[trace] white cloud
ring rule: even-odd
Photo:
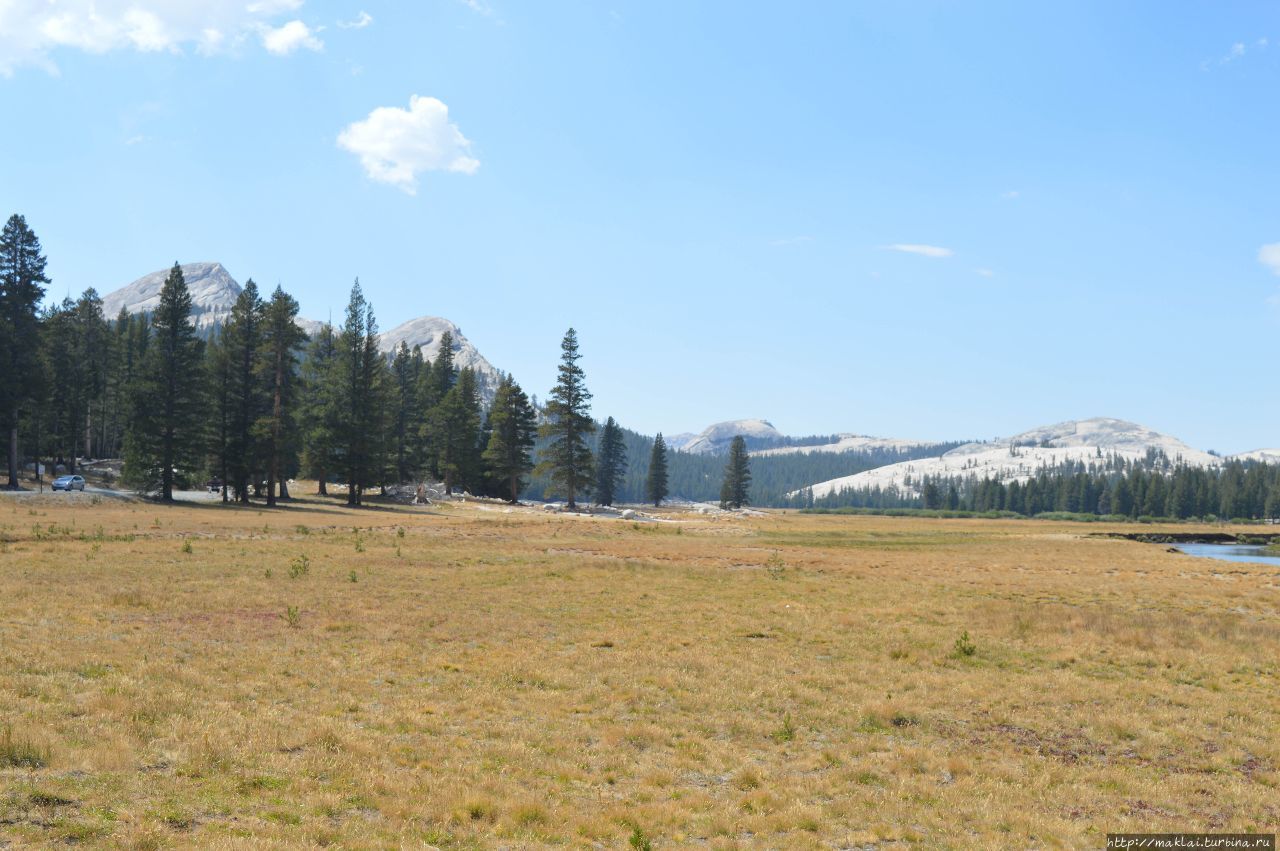
[[[312,51],[323,50],[323,43],[312,29],[300,20],[292,20],[277,28],[262,26],[260,33],[263,45],[271,53],[280,56],[289,55],[302,47]]]
[[[1020,197],[1020,190],[1009,190],[1002,193],[1001,197],[1006,200],[1014,200]]]
[[[885,247],[890,250],[933,258],[947,258],[953,256],[954,252],[948,248],[924,244],[893,244]]]
[[[1257,257],[1258,261],[1265,266],[1275,275],[1280,276],[1280,242],[1267,244],[1260,247]]]
[[[365,11],[361,11],[358,18],[352,21],[338,21],[338,27],[344,29],[362,29],[370,25],[373,21],[372,16]]]
[[[164,0],[0,0],[0,76],[11,76],[17,68],[29,64],[56,74],[57,68],[53,58],[58,50],[72,49],[97,54],[120,50],[180,53],[190,49],[205,55],[224,54],[242,45],[247,38],[270,27],[277,16],[300,9],[304,0]]]
[[[975,269],[975,273],[980,276],[989,278],[994,276],[995,274],[994,270],[986,267],[980,267]]]
[[[385,107],[374,109],[366,119],[349,124],[340,134],[337,141],[340,147],[357,155],[370,179],[395,186],[409,194],[415,194],[419,175],[430,170],[473,174],[481,163],[470,155],[471,144],[455,125],[449,122],[448,107],[436,98],[412,95],[408,109]]]

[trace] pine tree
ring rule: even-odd
[[[332,379],[335,408],[335,451],[340,457],[348,485],[347,505],[363,505],[363,491],[371,485],[382,483],[385,466],[384,417],[389,399],[389,380],[386,363],[378,348],[377,326],[372,307],[367,303],[357,279],[353,286],[345,320],[338,338]]]
[[[411,478],[412,445],[411,433],[413,429],[412,424],[417,405],[417,370],[421,363],[420,349],[412,353],[406,343],[401,341],[396,351],[392,365],[396,391],[396,405],[394,423],[395,457],[395,473],[398,482],[406,482]],[[418,360],[415,365],[415,352]]]
[[[749,503],[749,489],[751,478],[748,455],[744,438],[740,435],[734,437],[731,443],[728,462],[726,466],[720,497],[721,508],[739,509]]]
[[[19,421],[24,409],[39,392],[37,383],[43,372],[39,369],[40,339],[37,310],[45,291],[42,285],[50,282],[45,273],[46,263],[39,241],[22,216],[15,214],[9,218],[0,234],[0,424],[8,430],[8,489],[19,489]]]
[[[69,298],[46,310],[41,323],[42,343],[47,353],[46,360],[49,380],[48,409],[43,428],[43,441],[52,456],[55,472],[61,466],[69,473],[74,473],[77,413],[79,408],[79,383],[81,367],[76,351],[75,305]]]
[[[214,329],[206,346],[205,361],[210,403],[214,415],[208,424],[210,461],[220,483],[220,494],[223,504],[229,501],[230,436],[233,425],[233,365],[227,344],[225,328],[219,327]]]
[[[617,492],[626,474],[627,466],[626,450],[621,430],[611,415],[607,420],[602,430],[597,452],[596,503],[602,506],[612,506]]]
[[[108,326],[102,312],[102,301],[94,288],[88,288],[74,304],[75,357],[77,362],[75,419],[78,438],[82,439],[81,447],[85,458],[101,457],[94,451],[95,442],[94,411],[98,411],[98,421],[102,420],[102,411],[107,381],[106,369],[110,361],[110,347],[111,339]]]
[[[439,479],[439,472],[431,437],[431,414],[440,401],[437,384],[437,374],[434,363],[422,356],[420,347],[415,347],[415,353],[421,360],[421,365],[418,369],[414,395],[415,409],[410,419],[415,425],[409,426],[408,436],[411,442],[414,467],[416,472]]]
[[[432,376],[435,385],[434,400],[437,404],[455,384],[458,377],[458,371],[454,363],[453,340],[452,333],[446,329],[441,336],[436,359],[433,363]]]
[[[133,396],[133,415],[126,439],[125,468],[127,479],[142,493],[159,493],[161,500],[172,501],[176,471],[191,471],[201,464],[204,445],[204,409],[202,371],[202,344],[191,321],[192,300],[179,265],[175,263],[163,286],[152,320],[152,335]]]
[[[241,503],[249,503],[251,488],[256,491],[263,464],[262,454],[253,431],[254,425],[268,407],[260,378],[259,360],[261,356],[263,315],[265,308],[255,282],[249,279],[233,306],[223,334],[223,341],[230,364],[232,385],[230,394],[231,420],[227,450],[229,476],[236,498]]]
[[[255,436],[262,447],[266,465],[266,495],[268,507],[276,504],[278,482],[281,497],[288,497],[281,470],[292,466],[297,453],[294,423],[298,350],[307,340],[307,335],[297,326],[298,302],[278,286],[265,308],[262,335],[259,382],[270,398],[270,409],[262,414],[255,426]]]
[[[660,431],[655,437],[651,453],[649,468],[645,483],[645,492],[647,501],[658,507],[668,494],[668,466],[666,444]]]
[[[584,371],[577,365],[580,358],[576,331],[572,327],[566,332],[561,345],[562,353],[557,382],[550,393],[546,408],[546,421],[540,431],[550,442],[537,468],[549,472],[553,488],[566,496],[569,510],[576,509],[576,497],[587,492],[592,481],[593,459],[585,438],[596,427],[589,414],[589,401],[592,395],[586,388]]]
[[[315,478],[318,483],[318,495],[327,495],[327,477],[338,468],[336,452],[338,405],[336,379],[334,375],[337,353],[337,340],[332,325],[326,323],[317,332],[307,350],[302,369],[302,382],[306,388],[301,407],[302,431],[302,469],[304,474]]]
[[[534,445],[537,427],[535,413],[526,394],[510,376],[504,376],[499,385],[490,410],[489,419],[490,434],[483,458],[492,476],[504,483],[505,495],[512,504],[516,503],[525,484],[524,477],[533,467],[531,452]]]
[[[455,486],[461,485],[465,488],[475,483],[482,471],[479,456],[480,408],[473,371],[464,368],[459,374],[458,380],[431,413],[431,426],[438,467],[444,481],[446,493],[452,493]]]

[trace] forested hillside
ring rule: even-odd
[[[1139,518],[1207,519],[1280,519],[1280,466],[1252,461],[1228,461],[1218,468],[1170,464],[1168,458],[1153,453],[1151,458],[1135,460],[1113,457],[1093,466],[1074,461],[1024,480],[1002,481],[988,477],[925,477],[920,483],[920,495],[876,487],[848,488],[817,499],[805,489],[790,502],[799,507],[881,509],[914,508],[986,512],[1003,511],[1028,516],[1062,513]]]
[[[864,471],[885,465],[940,454],[960,444],[948,443],[919,446],[901,450],[879,450],[866,452],[822,453],[751,456],[751,503],[758,506],[780,506],[789,504],[787,494],[814,482]],[[713,502],[718,500],[726,459],[726,454],[696,454],[669,450],[668,457],[669,492],[672,498]],[[654,438],[623,428],[628,467],[616,499],[620,502],[643,502],[645,481]],[[549,483],[545,477],[534,476],[525,492],[527,499],[543,499]],[[789,445],[818,445],[831,441],[830,436],[794,439]],[[535,451],[543,449],[541,438]]]

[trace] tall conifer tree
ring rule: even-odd
[[[223,344],[230,362],[231,378],[231,422],[227,451],[229,473],[235,496],[241,503],[249,503],[251,489],[255,491],[264,463],[254,431],[254,425],[267,408],[259,366],[262,344],[262,328],[265,308],[255,282],[251,278],[245,285],[232,308],[223,336]]]
[[[36,382],[43,373],[39,367],[40,341],[37,311],[49,280],[45,273],[46,263],[39,240],[20,214],[9,218],[0,234],[0,422],[8,435],[8,489],[19,489],[19,422],[23,410],[37,394]]]
[[[332,325],[327,323],[317,331],[308,348],[302,367],[302,381],[306,388],[301,407],[302,431],[302,471],[318,481],[318,495],[327,495],[327,477],[338,469],[338,464],[335,452],[337,439],[338,391],[334,374],[337,354],[336,336]]]
[[[738,509],[749,503],[749,489],[751,478],[748,455],[744,437],[738,434],[732,440],[720,496],[721,507]]]
[[[206,346],[205,365],[208,380],[209,400],[213,414],[208,425],[210,456],[210,465],[220,484],[219,490],[222,502],[229,501],[230,437],[233,424],[233,366],[228,347],[225,327],[215,327]]]
[[[158,494],[164,501],[172,501],[176,470],[188,472],[200,466],[203,460],[205,418],[202,374],[202,344],[191,321],[192,300],[179,265],[175,263],[163,286],[151,323],[152,335],[133,397],[133,416],[126,439],[125,458],[126,477],[139,491]]]
[[[378,347],[378,334],[372,306],[367,303],[358,280],[353,286],[345,320],[338,338],[333,374],[336,429],[335,447],[346,475],[348,487],[347,505],[362,505],[364,490],[371,485],[380,483],[384,477],[385,448],[384,417],[389,399],[387,365]]]
[[[282,473],[286,466],[293,467],[297,452],[294,423],[298,350],[307,340],[307,335],[297,326],[298,302],[278,285],[264,311],[259,380],[270,400],[270,408],[261,415],[255,427],[255,435],[262,446],[266,467],[267,505],[275,506],[278,486],[282,497],[288,496]]]
[[[539,469],[549,472],[554,490],[565,495],[569,510],[576,509],[576,497],[587,492],[592,482],[593,458],[585,437],[596,429],[589,413],[589,402],[592,396],[585,386],[585,375],[578,363],[580,359],[576,331],[570,327],[561,342],[562,353],[557,381],[550,393],[546,407],[546,421],[542,428],[543,435],[550,441],[540,460]]]
[[[493,477],[504,482],[505,497],[514,504],[524,486],[524,477],[533,467],[531,454],[536,434],[536,416],[527,396],[511,376],[504,376],[499,385],[490,410],[488,423],[491,431],[483,457]]]
[[[617,492],[626,474],[627,468],[626,450],[621,429],[610,415],[602,429],[597,453],[595,502],[602,506],[612,506]]]
[[[455,486],[472,487],[478,479],[480,471],[479,456],[480,408],[473,371],[464,368],[459,374],[458,380],[432,412],[430,422],[438,469],[445,482],[446,493],[452,493]]]
[[[662,433],[656,435],[653,445],[650,458],[650,463],[645,482],[645,492],[647,501],[658,507],[668,494],[668,470],[666,445]]]
[[[395,472],[398,483],[410,480],[413,453],[411,436],[417,405],[417,375],[421,362],[420,350],[411,351],[405,342],[401,341],[396,351],[392,365],[396,394],[396,405],[394,421],[395,461]]]

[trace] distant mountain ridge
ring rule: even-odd
[[[460,368],[469,367],[476,371],[480,393],[487,401],[493,397],[501,374],[462,333],[458,325],[442,317],[422,316],[405,322],[379,335],[379,349],[385,353],[392,354],[402,340],[410,347],[421,346],[424,357],[434,361],[439,356],[441,336],[447,331],[452,334],[455,364]],[[226,322],[236,301],[244,289],[220,262],[180,264],[193,302],[193,319],[197,327],[203,330]],[[160,291],[170,270],[164,269],[149,274],[103,297],[103,313],[109,319],[114,319],[122,309],[129,313],[150,313],[158,304]],[[299,317],[298,326],[313,336],[325,323]]]
[[[193,308],[193,319],[197,327],[206,328],[224,321],[243,289],[220,263],[214,262],[187,263],[180,266],[192,298]],[[114,320],[122,309],[129,313],[150,313],[158,306],[160,292],[171,269],[164,269],[144,276],[125,286],[103,296],[103,315]]]
[[[744,419],[719,422],[707,427],[701,433],[686,440],[672,448],[693,454],[705,454],[726,451],[735,436],[741,435],[748,440],[748,445],[761,443],[768,444],[784,440],[785,436],[766,420],[760,419]]]
[[[874,437],[851,433],[843,433],[825,436],[797,437],[783,434],[768,420],[755,418],[719,422],[711,425],[698,434],[687,433],[671,436],[666,442],[670,448],[694,454],[716,454],[726,452],[734,436],[741,435],[746,439],[748,448],[753,456],[824,453],[837,454],[853,452],[898,451],[906,452],[921,447],[952,445],[938,442]]]
[[[902,462],[847,476],[815,483],[811,486],[813,497],[820,498],[844,490],[859,490],[864,488],[895,489],[904,496],[918,496],[924,478],[990,478],[1001,481],[1026,481],[1043,471],[1055,469],[1069,462],[1095,464],[1110,456],[1145,462],[1152,457],[1165,459],[1168,463],[1204,467],[1221,466],[1223,458],[1192,447],[1178,439],[1133,422],[1105,417],[1097,417],[1038,427],[1006,439],[962,445],[936,457]],[[1254,460],[1241,456],[1239,460]]]

